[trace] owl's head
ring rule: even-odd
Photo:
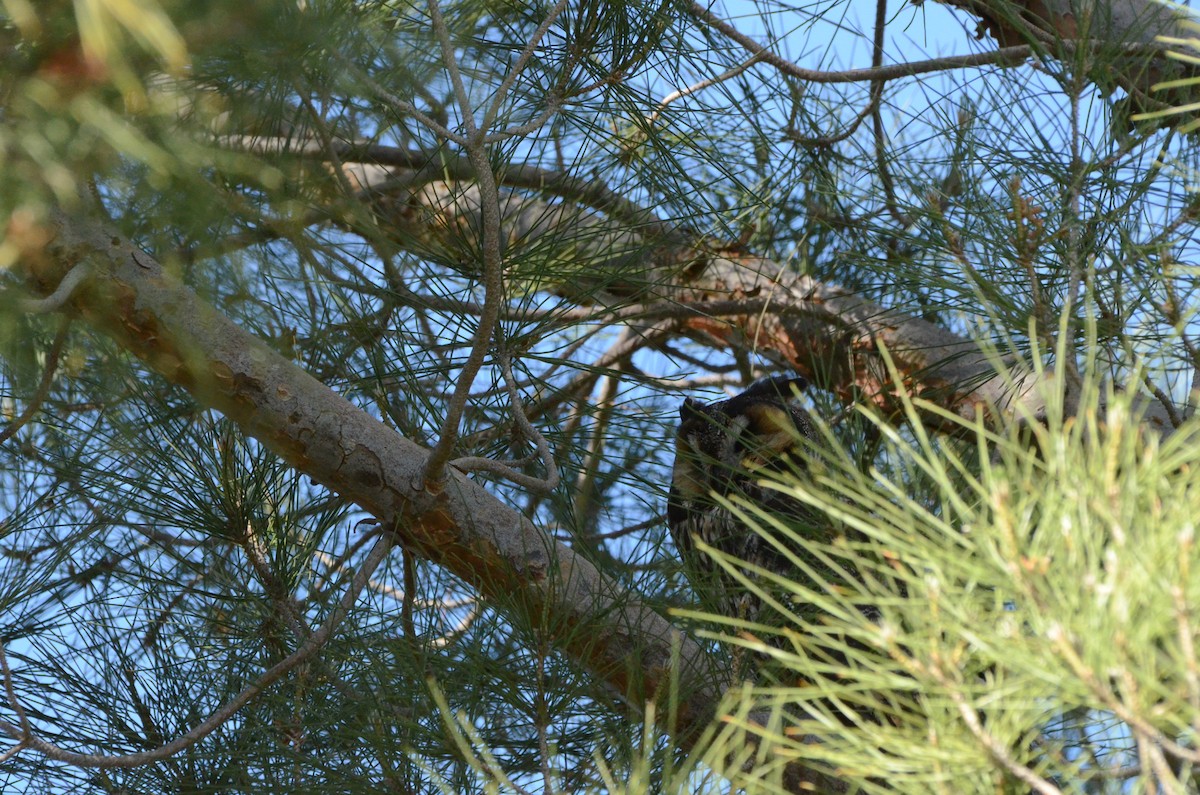
[[[712,491],[726,492],[737,478],[764,469],[782,469],[788,453],[798,447],[803,439],[816,439],[810,416],[799,404],[797,394],[808,386],[804,378],[777,376],[756,381],[743,392],[731,398],[706,404],[689,398],[682,404],[676,442],[675,484],[682,494],[700,497]],[[794,465],[802,459],[792,458]]]

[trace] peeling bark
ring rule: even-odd
[[[889,356],[908,396],[924,399],[968,421],[981,416],[1000,426],[1046,415],[1054,371],[1039,375],[1022,362],[989,357],[977,343],[924,320],[879,305],[801,273],[782,263],[747,254],[707,251],[697,246],[657,245],[615,221],[577,206],[510,194],[502,204],[511,260],[519,260],[523,251],[563,250],[562,256],[576,257],[576,273],[554,286],[565,298],[581,303],[607,301],[613,308],[633,302],[655,309],[677,308],[690,329],[705,332],[710,340],[724,347],[773,351],[816,386],[873,404],[887,416],[901,413],[900,394],[886,362]],[[407,241],[417,241],[429,249],[452,252],[464,233],[471,237],[480,222],[478,190],[468,183],[434,182],[414,190],[403,200],[393,197],[388,219]],[[1170,427],[1163,407],[1146,403],[1146,423],[1160,434]],[[934,430],[958,434],[964,427],[936,412],[922,418]]]
[[[500,200],[506,261],[514,263],[508,282],[519,283],[522,256],[571,263],[555,280],[537,285],[581,306],[601,306],[590,320],[620,322],[674,315],[717,347],[772,352],[818,387],[874,406],[887,417],[902,413],[901,396],[920,398],[968,422],[981,417],[996,426],[1045,418],[1053,390],[1065,389],[1068,413],[1075,399],[1068,385],[1054,384],[1054,370],[1035,371],[1028,363],[985,353],[978,343],[920,318],[863,299],[842,288],[799,273],[788,265],[739,251],[713,249],[688,230],[673,226],[605,190],[540,169],[519,169],[504,175],[507,192]],[[344,174],[399,246],[472,274],[474,253],[464,241],[477,241],[482,224],[480,195],[466,165],[456,160],[388,147],[346,144],[338,146]],[[317,144],[268,138],[229,138],[228,143],[262,153],[324,158]],[[1173,428],[1167,408],[1145,395],[1136,402],[1147,431],[1166,436]],[[932,430],[961,434],[964,425],[929,411],[921,418]],[[524,193],[538,189],[564,197],[552,200]],[[442,181],[444,174],[461,175],[462,181]]]
[[[57,211],[29,240],[22,261],[26,281],[36,294],[51,294],[76,264],[87,263],[92,272],[74,291],[66,308],[109,336],[204,405],[221,411],[290,464],[363,508],[396,534],[406,547],[471,583],[495,603],[550,623],[556,643],[636,708],[666,692],[675,674],[682,698],[669,729],[686,748],[713,717],[722,689],[699,646],[567,548],[465,476],[453,476],[435,493],[424,489],[422,473],[427,450],[375,420],[222,315],[163,272],[156,260],[98,224]],[[518,269],[523,255],[562,256],[573,265],[570,275],[546,287],[615,321],[672,314],[719,346],[771,349],[822,388],[869,399],[885,412],[900,411],[884,354],[893,362],[905,391],[971,420],[983,412],[998,424],[1045,414],[1048,372],[1039,375],[1019,362],[997,362],[971,341],[921,319],[875,304],[765,258],[679,243],[686,233],[649,222],[643,229],[577,205],[509,193],[501,203],[508,258]],[[461,269],[472,267],[461,241],[473,239],[480,223],[478,190],[469,182],[419,182],[401,190],[371,197],[375,211],[386,212],[399,242],[436,253]],[[842,784],[801,768],[788,776],[833,793]],[[933,428],[953,431],[961,427],[932,412],[924,417]],[[1167,427],[1161,413],[1147,415],[1152,426]],[[382,171],[392,181],[405,173]]]

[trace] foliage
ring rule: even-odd
[[[826,473],[812,481],[782,483],[780,487],[823,508],[846,529],[828,543],[818,543],[759,514],[761,529],[787,546],[827,560],[830,570],[856,572],[835,582],[811,568],[814,586],[787,579],[747,584],[776,594],[782,629],[784,644],[767,644],[759,633],[732,640],[773,656],[780,684],[744,692],[741,709],[771,711],[775,721],[748,725],[772,754],[832,767],[867,791],[1125,791],[1126,780],[1138,766],[1167,791],[1189,790],[1196,718],[1194,605],[1196,594],[1194,423],[1190,421],[1162,445],[1140,425],[1129,398],[1092,385],[1081,411],[1069,419],[1058,409],[1030,433],[995,434],[978,425],[970,429],[976,445],[953,444],[884,427],[886,467],[863,472],[836,450],[826,461]],[[806,627],[791,606],[816,604],[827,618],[816,628]],[[752,789],[766,766],[730,771],[733,781]],[[849,658],[831,666],[831,649]]]
[[[703,8],[679,3],[326,0],[275,1],[3,0],[0,10],[0,479],[0,736],[0,788],[32,792],[705,791],[794,789],[797,765],[864,792],[1192,792],[1200,709],[1196,655],[1195,430],[1188,397],[1195,371],[1195,147],[1179,133],[1114,127],[1111,102],[1086,81],[1096,63],[921,60],[907,30],[938,29],[943,7],[869,8],[850,2]],[[392,431],[421,445],[432,473],[472,479],[537,525],[563,560],[594,565],[614,597],[613,626],[643,602],[701,641],[703,661],[677,659],[656,701],[630,704],[620,686],[646,673],[633,637],[627,672],[586,670],[577,652],[597,638],[520,590],[488,600],[470,573],[437,564],[415,543],[373,560],[390,528],[339,494],[334,474],[295,466],[209,403],[206,383],[169,383],[160,357],[139,358],[103,332],[94,280],[55,299],[29,277],[48,257],[57,212],[100,221],[235,322]],[[777,616],[754,626],[698,613],[662,521],[678,405],[684,396],[735,388],[762,372],[799,369],[815,384],[807,397],[827,436],[803,472],[778,484],[828,517],[830,536],[812,539],[750,505],[732,506],[795,557],[803,576],[770,579],[723,560],[775,604]],[[759,680],[731,687],[711,720],[695,726],[679,715],[689,665],[722,675],[736,646],[766,659]],[[979,354],[1008,400],[989,404],[918,357],[933,350],[943,362]],[[766,278],[745,289],[711,282],[729,265]],[[872,322],[916,332],[895,347]],[[783,56],[756,54],[727,24]]]

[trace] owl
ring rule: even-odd
[[[810,414],[798,405],[796,393],[808,386],[803,378],[780,376],[755,381],[741,394],[708,404],[688,398],[681,407],[672,480],[667,507],[667,522],[686,571],[704,610],[748,621],[756,621],[761,605],[758,599],[707,555],[696,549],[696,540],[752,565],[788,575],[794,569],[785,556],[713,497],[740,498],[794,525],[813,525],[817,518],[813,509],[777,490],[762,485],[763,480],[804,469],[805,464],[800,449],[805,442],[818,439]]]

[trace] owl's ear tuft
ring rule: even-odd
[[[778,395],[786,400],[792,400],[797,392],[802,393],[806,391],[809,385],[808,380],[801,376],[778,376],[769,380],[770,385]]]
[[[787,391],[787,396],[791,397],[793,393],[793,387],[795,391],[803,393],[809,388],[809,382],[802,376],[795,376],[787,379],[785,384]]]
[[[681,420],[686,420],[690,418],[702,416],[702,410],[704,404],[699,401],[689,397],[681,404],[679,413]]]

